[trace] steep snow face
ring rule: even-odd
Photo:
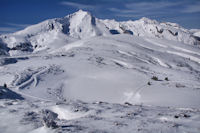
[[[93,16],[90,13],[81,10],[65,17],[61,18],[50,19],[35,25],[30,26],[21,31],[15,33],[2,35],[0,37],[0,44],[6,46],[3,48],[1,47],[1,54],[9,53],[11,55],[17,55],[22,53],[26,53],[35,52],[46,50],[51,50],[56,48],[64,44],[70,43],[79,39],[84,39],[96,36],[105,36],[113,34],[129,34],[137,36],[151,37],[160,38],[182,42],[188,44],[199,44],[199,40],[198,33],[194,33],[183,28],[177,24],[173,23],[160,23],[156,21],[147,18],[143,18],[136,21],[132,21],[118,22],[114,20],[104,20],[98,19]]]
[[[98,20],[89,13],[81,10],[71,15],[69,15],[70,21],[69,19],[70,24],[69,29],[69,35],[76,38],[88,38],[94,36],[99,36],[104,34],[104,32],[106,32],[105,26],[104,26],[98,23],[100,22]]]

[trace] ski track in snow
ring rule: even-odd
[[[155,57],[151,57],[157,62],[158,62],[158,64],[164,67],[168,68],[169,66],[164,63],[164,62],[159,59]]]
[[[132,55],[126,52],[119,50],[118,51],[119,53],[132,57]]]
[[[35,83],[33,84],[35,88],[37,86],[38,82],[38,81],[37,77],[48,70],[48,67],[46,67],[41,70],[33,74],[32,74],[30,79],[26,80],[19,85],[15,86],[17,90],[23,89],[25,87],[29,85],[33,82]],[[18,76],[18,79],[16,79],[16,82],[19,78],[20,79],[20,76]],[[21,74],[17,74],[19,75]]]
[[[129,69],[133,68],[132,65],[120,60],[113,59],[114,62],[120,65]]]
[[[188,53],[200,56],[200,54],[196,52],[189,50],[179,47],[175,46],[171,46],[172,48],[178,50],[178,51],[182,51]]]
[[[178,52],[170,51],[165,51],[168,53],[180,56],[187,59],[191,60],[200,64],[200,58],[195,57],[190,55]]]
[[[145,40],[148,42],[149,42],[154,45],[164,48],[167,48],[167,46],[156,42],[156,41],[146,38]]]

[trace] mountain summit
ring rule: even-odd
[[[140,20],[132,21],[128,21],[118,22],[114,20],[104,20],[96,18],[88,12],[81,10],[61,18],[49,19],[38,24],[30,26],[20,31],[14,33],[1,35],[0,38],[0,42],[4,49],[1,48],[1,54],[8,54],[12,55],[13,54],[12,50],[33,51],[38,51],[43,50],[47,48],[54,48],[58,45],[62,42],[69,43],[75,40],[98,36],[105,36],[115,34],[128,34],[136,36],[152,37],[165,39],[182,42],[186,44],[196,45],[199,44],[199,37],[193,35],[193,33],[186,29],[185,29],[177,24],[173,23],[161,23],[157,21],[146,18],[141,18]]]

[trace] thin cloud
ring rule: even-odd
[[[150,12],[146,11],[142,12],[137,10],[129,10],[125,9],[127,10],[121,9],[122,10],[114,8],[111,8],[108,10],[112,11],[115,16],[127,18],[131,18],[136,17],[136,18],[148,16],[156,16],[160,15],[164,16],[168,14],[164,11],[160,11],[158,12],[157,10],[151,11]]]
[[[8,33],[16,32],[17,31],[25,28],[31,24],[23,24],[9,23],[5,23],[6,26],[4,27],[0,27],[0,32],[1,34]]]
[[[87,5],[73,2],[69,2],[63,1],[65,2],[61,2],[60,4],[66,6],[71,6],[75,7],[79,9],[94,9],[94,6],[90,5]]]
[[[154,17],[159,16],[163,15],[161,16],[168,15],[164,12],[158,12],[160,13],[156,12],[150,12],[152,13],[148,12],[146,12],[142,14],[140,13],[131,13],[133,14],[129,13],[125,14],[127,13],[119,13],[117,14],[116,12],[115,16],[126,18],[140,18],[150,16],[156,18]]]
[[[194,5],[189,5],[185,7],[186,8],[181,11],[184,13],[195,13],[200,12],[200,2],[197,2],[199,3],[195,3]]]
[[[141,17],[139,18],[144,17],[144,15],[138,14],[115,14],[115,16],[126,18],[136,18]]]
[[[156,2],[133,2],[124,4],[121,9],[113,8],[109,8],[108,10],[112,12],[115,16],[129,18],[137,17],[137,18],[146,16],[147,17],[152,17],[165,16],[169,14],[170,13],[176,12],[180,12],[174,7],[180,6],[184,3],[182,2],[176,2],[162,1],[158,2],[160,1]]]
[[[123,9],[114,8],[110,8],[107,10],[114,12],[121,13],[121,14],[134,13],[139,12],[137,10]]]
[[[167,2],[162,1],[158,2],[141,2],[135,3],[137,2],[125,4],[125,7],[129,9],[139,10],[141,11],[145,11],[159,9],[166,8],[179,5],[180,4],[182,3],[178,2]]]
[[[15,32],[17,29],[18,28],[10,27],[0,27],[0,33],[6,33]]]
[[[6,23],[7,25],[16,27],[20,28],[24,28],[28,26],[30,26],[30,24],[20,24],[10,23]]]
[[[166,8],[168,8],[179,5],[180,4],[182,3],[178,2],[137,2],[139,3],[133,2],[135,3],[131,3],[125,4],[123,9],[112,8],[108,9],[113,12],[126,13],[139,13],[143,14],[142,13],[151,11],[154,12],[154,11]]]

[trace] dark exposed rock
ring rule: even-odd
[[[120,27],[122,30],[124,34],[128,34],[133,35],[133,32],[130,30],[125,29],[124,27]]]
[[[132,106],[132,104],[128,102],[126,102],[123,104],[130,106]]]
[[[151,82],[146,83],[149,85],[151,85]]]
[[[52,30],[54,29],[54,27],[53,23],[51,24],[49,24],[49,29]]]
[[[96,61],[98,64],[102,64],[104,59],[105,58],[100,57],[96,57]]]
[[[150,79],[157,81],[158,81],[158,77],[154,76]]]
[[[175,115],[174,118],[179,118],[179,116],[177,115]]]
[[[111,33],[112,34],[121,34],[116,30],[112,29],[108,31]]]
[[[156,29],[158,33],[162,34],[164,30],[162,29],[158,29],[157,25],[156,28]]]
[[[177,36],[178,34],[178,32],[175,32],[175,33],[170,30],[168,30],[170,34],[171,33],[173,36]]]
[[[168,77],[165,77],[165,80],[168,81],[169,81]]]
[[[32,52],[33,51],[33,47],[30,42],[22,42],[20,43],[16,46],[10,49],[11,50],[19,50],[23,51]]]
[[[124,33],[124,34],[128,34],[133,35],[133,32],[129,30],[125,30]]]
[[[96,24],[96,18],[92,16],[91,19],[91,24],[95,26]]]
[[[52,129],[58,128],[58,126],[56,122],[55,123],[56,118],[57,120],[58,114],[55,113],[50,110],[44,109],[46,110],[42,110],[43,118],[43,125],[49,128],[54,128]]]
[[[192,36],[198,41],[200,41],[200,37],[196,36]]]

